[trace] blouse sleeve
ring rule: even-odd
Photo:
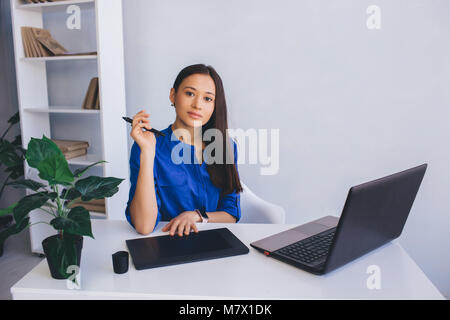
[[[140,152],[141,154],[140,148],[135,141],[131,150],[130,159],[129,164],[130,162],[130,183],[129,198],[126,209],[125,214],[127,220],[134,229],[135,227],[131,221],[130,210],[130,205],[134,197],[139,172],[140,164]],[[157,203],[158,210],[157,217],[154,229],[155,229],[161,218],[160,210],[159,210],[161,203],[160,197],[157,191],[156,180],[155,176],[155,192]]]
[[[216,211],[224,211],[236,218],[236,222],[240,221],[241,216],[240,199],[240,194],[239,194],[235,192],[232,193],[220,196],[218,203],[218,207],[217,207]],[[233,141],[234,149],[234,162],[236,166],[236,170],[238,170],[237,159],[237,146],[236,142]],[[239,177],[239,172],[238,175]]]

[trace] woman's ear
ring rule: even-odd
[[[173,106],[175,103],[175,97],[176,93],[174,88],[172,88],[170,92],[170,94],[169,98]]]

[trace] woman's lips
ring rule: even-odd
[[[202,116],[198,114],[192,112],[188,112],[189,115],[193,118],[197,119],[202,118]]]

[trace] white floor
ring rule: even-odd
[[[11,300],[12,298],[10,291],[10,288],[45,258],[40,258],[31,252],[29,232],[25,231],[20,234],[7,239],[5,243],[3,256],[0,259],[0,300]]]

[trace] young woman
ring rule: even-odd
[[[191,230],[198,232],[196,224],[200,222],[223,223],[234,223],[239,221],[241,214],[239,194],[242,190],[237,169],[237,147],[227,134],[228,125],[225,95],[221,78],[212,67],[199,64],[187,67],[180,72],[170,92],[170,100],[176,112],[176,121],[162,132],[166,135],[157,137],[152,133],[142,128],[151,129],[148,112],[141,111],[133,119],[133,125],[131,136],[135,141],[132,147],[130,159],[130,175],[131,185],[126,212],[127,219],[139,234],[147,235],[154,230],[159,221],[170,221],[162,230],[172,236],[176,234],[180,236],[189,235]],[[213,154],[223,154],[223,159],[211,164],[204,161],[206,153],[205,148],[215,140],[205,142],[199,132],[205,133],[209,129],[214,129],[222,134],[222,152]],[[190,151],[191,161],[173,161],[173,147],[180,147],[184,158],[186,150]],[[230,150],[234,153],[233,157]]]

